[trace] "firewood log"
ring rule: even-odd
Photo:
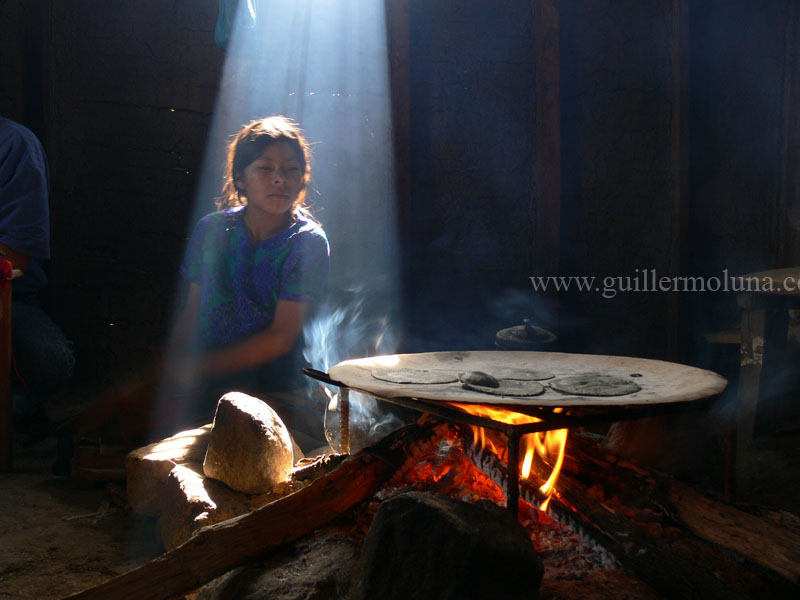
[[[568,440],[564,468],[556,485],[557,490],[549,509],[558,520],[568,523],[593,539],[614,555],[624,568],[667,597],[715,599],[748,598],[768,591],[774,597],[793,597],[798,591],[796,576],[797,536],[760,519],[708,498],[670,478],[623,461],[574,434]],[[472,447],[471,435],[461,436],[467,455],[505,491],[507,484],[507,468],[495,454]],[[531,478],[520,482],[520,498],[536,506],[544,498],[539,489],[545,479],[534,474]],[[761,554],[754,550],[763,543]]]

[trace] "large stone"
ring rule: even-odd
[[[175,466],[192,462],[202,463],[207,447],[211,424],[199,428],[183,431],[173,436],[130,452],[125,458],[127,497],[134,512],[153,517],[159,512],[164,486],[170,473]]]
[[[471,504],[430,493],[410,492],[384,502],[379,509],[367,535],[351,584],[349,600],[406,600],[435,598],[439,600],[483,600],[490,598],[536,599],[543,574],[543,566],[522,526],[509,512],[486,500]]]
[[[207,476],[220,480],[235,490],[252,494],[267,492],[288,478],[293,466],[293,453],[292,442],[288,429],[274,410],[259,399],[240,392],[231,392],[224,395],[218,403],[203,467],[204,472]]]
[[[251,510],[248,496],[236,492],[218,482],[203,476],[201,463],[188,463],[183,465],[178,465],[170,472],[163,490],[162,508],[158,523],[158,529],[165,549],[169,551],[185,542],[200,528],[243,514]]]
[[[196,600],[264,600],[337,600],[346,598],[352,570],[358,553],[358,544],[345,533],[332,528],[323,528],[285,546],[279,551],[269,553],[264,557],[237,568],[203,586],[198,593]]]

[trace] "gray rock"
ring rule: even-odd
[[[293,467],[293,455],[292,442],[288,429],[274,410],[259,399],[240,392],[231,392],[224,395],[219,401],[213,423],[203,467],[205,475],[223,482],[234,490],[252,494],[267,492],[279,483],[286,480]]]
[[[206,452],[211,424],[199,428],[180,432],[168,438],[130,452],[125,459],[127,496],[133,511],[149,516],[159,515],[165,485],[169,475],[175,466],[190,463],[201,463]]]
[[[263,559],[240,567],[208,583],[199,591],[196,600],[343,600],[347,597],[349,582],[358,551],[357,543],[331,529],[317,531],[268,555]]]
[[[484,600],[488,598],[536,599],[543,574],[543,567],[524,529],[509,512],[487,501],[472,504],[429,493],[411,492],[384,502],[378,511],[363,545],[361,555],[351,583],[349,600],[430,600]]]
[[[176,465],[170,473],[164,486],[162,508],[158,521],[158,531],[166,550],[171,550],[184,543],[200,528],[247,513],[252,509],[248,503],[249,496],[241,494],[214,480],[203,476],[201,463],[187,463],[182,465]]]

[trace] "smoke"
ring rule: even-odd
[[[330,367],[348,359],[394,353],[398,345],[398,336],[395,324],[397,320],[391,304],[374,299],[375,293],[370,293],[362,288],[354,288],[333,294],[331,299],[320,307],[304,327],[305,347],[303,353],[304,357],[315,369],[326,372]]]
[[[319,308],[315,314],[304,326],[305,347],[303,353],[304,357],[314,369],[325,372],[343,360],[394,353],[398,347],[399,339],[394,303],[378,292],[365,290],[362,286],[333,293],[330,300]],[[368,446],[402,424],[401,420],[372,397],[353,391],[349,393],[350,409],[351,451]],[[339,389],[327,385],[330,401],[325,417],[325,431],[328,441],[336,451],[341,451],[339,414],[340,410],[340,398]]]

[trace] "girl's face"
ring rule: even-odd
[[[248,210],[253,210],[275,216],[285,214],[291,209],[303,187],[303,175],[301,163],[294,149],[285,141],[277,141],[268,145],[257,159],[248,165],[243,172],[236,174],[235,181],[237,187],[247,199]]]

